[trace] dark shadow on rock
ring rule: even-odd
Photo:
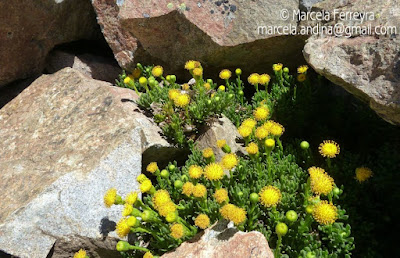
[[[17,256],[13,256],[0,250],[0,258],[13,258]]]
[[[103,220],[101,220],[99,230],[100,228],[100,232],[104,238],[108,236],[108,234],[116,229],[116,223],[113,221],[109,220],[108,216],[101,219]]]

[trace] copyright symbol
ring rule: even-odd
[[[286,9],[282,9],[280,12],[280,18],[283,20],[288,20],[289,16],[289,11]]]

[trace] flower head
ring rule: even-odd
[[[273,66],[273,70],[276,72],[281,71],[283,67],[284,66],[280,63],[275,64]]]
[[[130,204],[126,204],[125,203],[124,208],[122,212],[122,216],[127,217],[125,216],[129,216],[132,212],[133,210],[133,206]]]
[[[194,179],[197,179],[201,177],[203,173],[203,171],[202,167],[201,167],[197,165],[191,165],[188,172],[190,177]]]
[[[196,186],[194,186],[193,191],[193,196],[198,198],[202,198],[206,196],[207,192],[207,191],[206,187],[202,184],[196,184]]]
[[[180,90],[176,89],[170,89],[168,92],[168,96],[170,100],[175,100],[175,98],[177,98],[180,94]]]
[[[259,79],[259,83],[262,85],[267,85],[270,81],[270,76],[267,74],[263,74],[261,75],[260,75]]]
[[[148,179],[144,174],[140,174],[136,179],[138,183],[142,183],[144,181]]]
[[[325,157],[332,158],[336,157],[340,152],[340,148],[338,144],[335,142],[331,140],[326,140],[322,143],[320,144],[319,149],[320,154]]]
[[[126,78],[122,81],[126,84],[130,84],[132,81],[131,77],[127,76],[128,77],[124,77]]]
[[[253,128],[257,125],[257,121],[253,120],[255,119],[247,118],[249,119],[244,120],[241,125],[243,126],[247,126]]]
[[[190,60],[188,61],[187,61],[185,65],[185,69],[189,70],[190,71],[194,69],[196,65],[196,61]]]
[[[148,251],[149,252],[146,252],[143,256],[143,258],[153,258],[154,257],[152,253]]]
[[[315,167],[311,167],[309,170],[310,176],[311,186],[312,192],[318,195],[322,194],[327,195],[332,191],[334,186],[334,182],[333,178],[328,175],[323,169],[320,169]]]
[[[251,135],[253,128],[248,126],[241,125],[238,129],[239,134],[244,138],[245,138]]]
[[[253,111],[254,118],[258,121],[261,121],[266,120],[269,115],[269,110],[266,106],[262,106],[257,108]]]
[[[203,229],[204,229],[208,228],[210,224],[210,220],[208,216],[205,214],[201,214],[197,216],[195,220],[195,225],[200,228]]]
[[[220,210],[221,215],[226,219],[229,220],[233,221],[235,225],[236,225],[240,224],[246,220],[246,211],[243,209],[236,206],[232,204],[225,204]]]
[[[268,135],[269,134],[268,130],[263,127],[264,126],[261,126],[257,128],[255,132],[256,139],[257,137],[260,140],[265,139]]]
[[[173,224],[170,228],[171,232],[171,234],[170,234],[173,238],[178,239],[182,238],[184,235],[184,229],[183,225],[179,223],[177,223]]]
[[[221,71],[219,75],[220,78],[224,80],[226,80],[230,78],[232,74],[230,70],[225,69]]]
[[[221,208],[219,209],[221,210],[219,210],[223,218],[227,219],[228,221],[230,216],[230,215],[235,208],[236,206],[232,204],[226,204]]]
[[[214,197],[219,204],[220,204],[228,200],[228,193],[226,189],[222,188],[218,189],[217,189],[214,194]]]
[[[116,232],[118,236],[122,238],[128,235],[130,231],[130,227],[127,222],[127,218],[123,218],[117,223],[116,228]]]
[[[169,213],[177,211],[176,210],[176,205],[171,201],[167,201],[169,202],[166,202],[160,206],[158,207],[158,211],[161,216],[166,217]]]
[[[283,134],[284,130],[284,127],[280,124],[276,122],[273,122],[269,130],[272,135],[279,137]]]
[[[188,91],[190,88],[189,84],[186,83],[182,85],[182,89],[186,91]]]
[[[73,258],[86,258],[87,254],[85,253],[87,252],[82,249],[79,250],[79,251],[75,253]]]
[[[306,79],[306,74],[302,73],[302,74],[297,75],[297,80],[300,82],[304,82]]]
[[[196,77],[201,77],[203,74],[203,69],[200,67],[193,69],[193,75]]]
[[[251,85],[255,85],[259,83],[260,81],[260,75],[258,73],[254,73],[252,74],[248,77],[248,81]]]
[[[104,196],[104,203],[107,208],[111,207],[115,202],[116,200],[117,194],[117,190],[114,188],[112,188],[108,190]]]
[[[208,148],[204,149],[202,153],[204,158],[212,158],[210,157],[214,156],[214,152],[213,152],[212,148]]]
[[[247,150],[248,154],[253,155],[257,154],[259,151],[258,145],[256,143],[252,142],[251,143],[250,142],[246,148],[246,152]]]
[[[182,193],[189,197],[190,196],[192,195],[194,189],[194,185],[190,182],[185,182],[187,183],[183,184],[182,189]]]
[[[204,87],[206,90],[210,90],[211,88],[211,84],[210,83],[206,83],[205,82]]]
[[[146,167],[147,172],[154,173],[159,169],[156,162],[151,162],[147,167],[147,169]]]
[[[225,146],[226,144],[226,140],[217,140],[217,144],[218,148],[221,148]]]
[[[281,194],[280,190],[276,187],[272,186],[265,186],[260,192],[259,194],[260,198],[260,202],[266,207],[271,207],[275,206],[280,202],[281,198]]]
[[[148,179],[146,180],[145,180],[141,183],[140,187],[140,191],[143,193],[149,192],[152,187],[153,187],[152,182]]]
[[[163,67],[161,66],[155,66],[152,70],[152,75],[155,77],[161,77],[163,73]]]
[[[228,154],[227,154],[222,158],[221,162],[224,168],[230,170],[234,168],[238,163],[238,159],[236,155],[232,153]]]
[[[356,180],[360,183],[361,183],[367,180],[371,177],[373,176],[372,170],[366,167],[359,167],[361,168],[356,168],[355,172],[356,176]]]
[[[270,138],[269,138],[265,140],[265,146],[269,148],[273,148],[275,145],[275,140]]]
[[[187,94],[180,94],[176,96],[174,100],[174,104],[179,107],[183,108],[187,106],[190,102],[190,96]]]
[[[301,65],[303,66],[299,66],[297,69],[297,72],[300,74],[302,74],[306,72],[307,72],[308,68],[308,66],[306,65]]]
[[[132,205],[137,201],[138,197],[138,193],[136,192],[131,192],[126,196],[125,201],[125,203]]]
[[[324,225],[328,225],[334,223],[338,217],[337,208],[333,204],[329,203],[325,200],[323,200],[314,206],[312,214],[315,220],[319,223]]]
[[[205,167],[205,177],[209,180],[213,180],[211,181],[223,179],[224,173],[223,169],[221,165],[216,163],[211,163]]]
[[[167,190],[161,189],[162,190],[157,190],[154,194],[152,200],[154,207],[157,209],[165,204],[169,202],[171,202],[170,196]]]
[[[133,78],[135,79],[139,78],[141,74],[141,70],[139,68],[135,68],[132,73]]]

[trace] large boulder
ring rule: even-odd
[[[363,26],[371,28],[363,33],[356,31],[340,37],[323,35],[323,37],[313,36],[308,40],[304,50],[304,55],[307,61],[317,72],[354,95],[368,103],[377,114],[390,123],[400,125],[400,40],[393,29],[395,27],[398,34],[400,27],[400,15],[398,15],[398,1],[393,0],[379,1],[371,1],[353,0],[342,3],[335,0],[328,0],[315,5],[315,11],[324,10],[332,13],[336,9],[338,13],[361,11],[368,14],[363,21],[348,18],[342,19],[336,17],[335,21],[332,17],[325,25],[333,25],[341,23],[345,26]],[[374,34],[375,30],[382,32],[387,31],[383,36]]]
[[[115,224],[120,218],[121,207],[114,206],[107,210],[103,203],[103,195],[108,188],[115,187],[122,196],[139,188],[135,179],[142,170],[142,153],[150,148],[157,149],[161,155],[172,158],[174,150],[159,134],[160,130],[151,120],[138,111],[135,101],[137,97],[132,90],[114,87],[108,83],[90,79],[72,68],[66,68],[54,74],[41,76],[20,94],[0,110],[0,194],[2,198],[0,205],[0,250],[19,257],[46,257],[54,246],[52,253],[55,257],[68,257],[81,248],[88,250],[90,257],[112,257],[117,254],[115,250],[116,236],[113,231]]]
[[[99,31],[94,11],[91,5],[90,1],[76,0],[43,0],[39,1],[23,0],[17,1],[0,1],[0,86],[4,85],[17,79],[27,78],[35,74],[41,73],[43,68],[45,59],[48,53],[55,45],[82,39],[91,39],[98,35]]]
[[[213,75],[218,68],[225,67],[230,68],[245,67],[247,71],[269,72],[273,63],[280,62],[287,64],[298,64],[304,62],[301,53],[305,37],[301,36],[289,36],[281,35],[277,32],[268,34],[264,27],[264,33],[259,33],[263,26],[297,26],[297,21],[290,16],[287,20],[281,18],[281,10],[286,9],[290,14],[299,8],[299,0],[284,0],[280,1],[266,0],[243,1],[239,0],[211,1],[187,1],[183,4],[177,0],[124,0],[118,1],[94,0],[93,4],[103,33],[121,67],[130,70],[135,62],[154,63],[164,65],[169,73],[181,74],[184,64],[189,58],[201,61],[208,67],[207,72]]]
[[[221,221],[212,227],[199,234],[193,239],[182,244],[175,250],[163,255],[162,258],[220,258],[224,257],[237,258],[242,258],[246,257],[251,258],[273,258],[274,256],[270,248],[266,239],[262,233],[255,231],[245,233],[237,230],[229,225],[227,226],[225,221]]]

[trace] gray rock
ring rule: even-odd
[[[107,189],[115,187],[120,195],[125,196],[128,192],[138,190],[136,176],[141,173],[142,153],[153,146],[166,150],[171,147],[159,134],[160,129],[148,118],[138,111],[134,101],[137,97],[134,92],[128,89],[113,87],[108,83],[90,79],[73,69],[66,68],[54,74],[41,76],[19,95],[0,110],[0,193],[3,197],[0,206],[0,250],[19,257],[46,257],[54,246],[53,254],[57,257],[69,257],[81,248],[85,248],[91,257],[112,257],[115,252],[116,237],[113,226],[120,218],[121,206],[114,206],[107,210],[103,203],[103,196]],[[164,151],[164,156],[174,151]]]

